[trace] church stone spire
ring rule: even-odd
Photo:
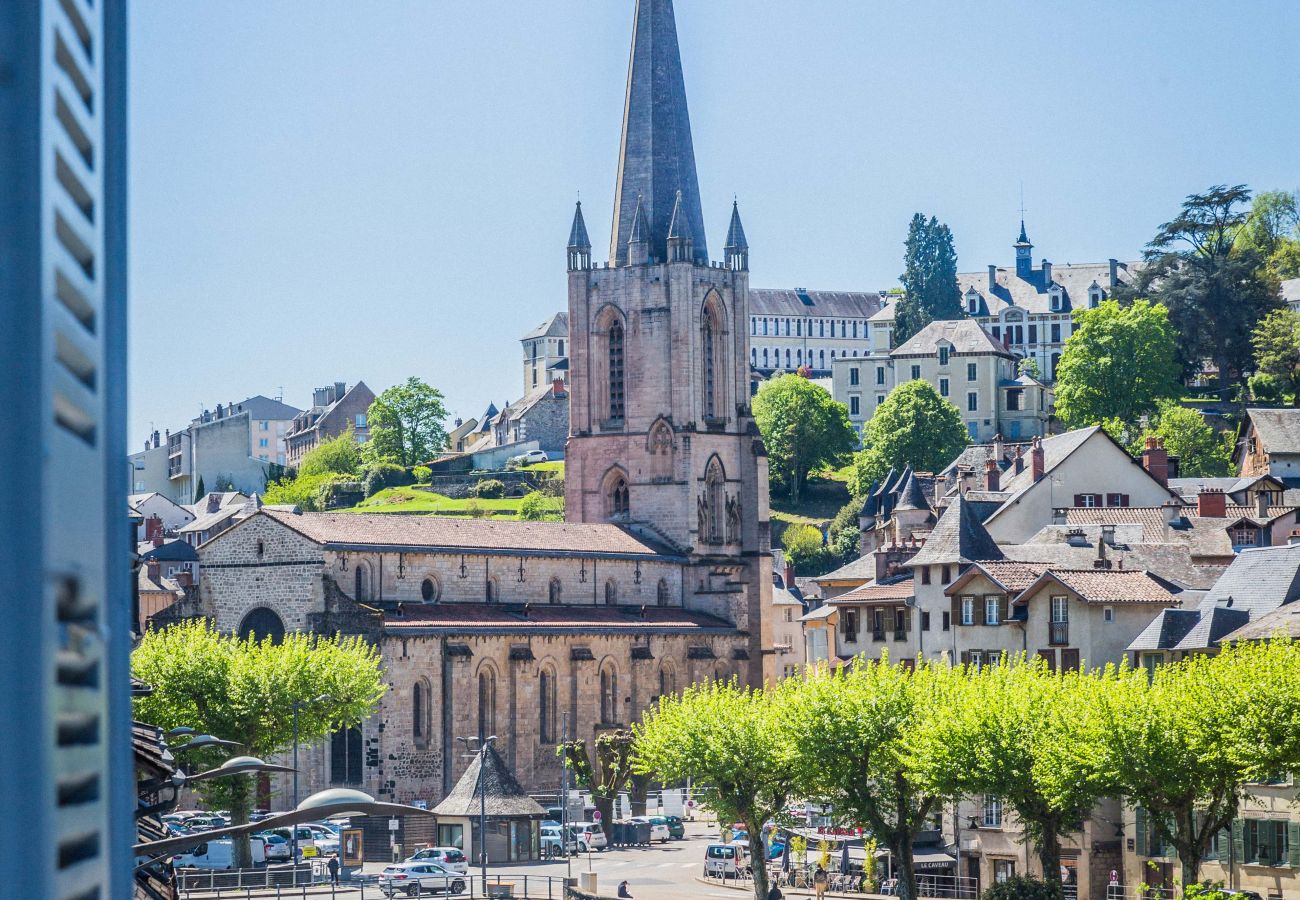
[[[590,268],[590,259],[591,245],[582,212],[581,201],[577,201],[575,212],[567,247],[568,253],[568,267],[570,271]]]
[[[676,193],[675,201],[667,235],[668,257],[670,261],[691,261],[693,250],[693,240],[689,220],[684,211],[682,200],[682,193],[679,189]]]
[[[637,0],[628,74],[610,253],[615,265],[627,265],[637,205],[643,203],[648,222],[649,257],[667,259],[667,238],[676,192],[682,193],[682,210],[693,241],[692,259],[698,263],[708,264],[702,210],[672,0]]]
[[[748,269],[748,245],[738,210],[738,201],[733,201],[733,208],[725,248],[724,246],[725,260],[729,268],[743,270]]]
[[[627,244],[625,265],[644,265],[650,261],[652,244],[651,237],[651,228],[645,211],[642,197],[638,195]]]

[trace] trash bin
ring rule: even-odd
[[[649,845],[651,842],[651,827],[650,823],[635,823],[631,826],[635,829],[634,842],[638,845]]]

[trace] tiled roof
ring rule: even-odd
[[[1222,575],[1226,567],[1206,561],[1196,562],[1189,542],[1169,543],[1126,544],[1122,547],[1107,547],[1107,556],[1117,568],[1148,571],[1185,588],[1208,588]],[[1096,536],[1084,546],[1072,546],[1064,540],[1064,528],[1058,527],[1049,535],[1046,528],[1029,542],[1003,547],[1009,560],[1042,564],[1047,568],[1080,569],[1091,568],[1097,557]]]
[[[1002,560],[978,562],[963,574],[963,579],[959,579],[948,591],[956,592],[955,586],[968,575],[981,571],[1010,593],[1017,593],[1024,590],[1036,581],[1046,569],[1045,565]]]
[[[771,289],[751,288],[749,292],[749,311],[751,315],[767,315],[820,318],[869,318],[879,311],[881,304],[880,294],[872,292],[852,292],[793,289]]]
[[[403,604],[400,611],[386,610],[384,614],[385,630],[423,629],[553,631],[583,630],[597,628],[651,630],[723,631],[736,633],[735,627],[724,620],[704,613],[673,607],[612,606],[532,605],[446,602],[433,604]]]
[[[438,548],[469,552],[504,551],[573,554],[611,554],[650,557],[662,556],[671,553],[667,548],[657,546],[616,525],[587,523],[502,521],[454,517],[332,513],[287,513],[262,509],[262,513],[320,544],[357,546]]]
[[[567,312],[557,312],[544,322],[523,336],[522,340],[526,340],[543,337],[566,337],[569,329]]]
[[[973,507],[958,494],[947,507],[930,533],[923,547],[906,565],[914,566],[1003,559],[1004,555],[980,522]]]
[[[1073,526],[1099,525],[1141,524],[1146,539],[1156,541],[1163,540],[1166,528],[1165,512],[1163,507],[1070,507],[1065,510],[1065,524]]]
[[[914,582],[912,577],[900,580],[884,583],[872,582],[826,601],[830,604],[837,604],[883,600],[905,600],[914,596]]]
[[[952,345],[955,354],[971,354],[990,353],[1010,358],[1012,354],[990,336],[978,322],[972,319],[932,321],[905,342],[890,352],[890,357],[899,357],[936,354],[939,341],[945,341]]]
[[[435,815],[453,817],[470,817],[484,814],[499,817],[545,817],[545,810],[526,793],[494,747],[489,745],[483,753],[477,754],[450,793],[433,810]]]
[[[1266,508],[1266,515],[1262,517],[1258,515],[1258,508],[1254,505],[1226,504],[1226,521],[1230,522],[1244,518],[1249,519],[1260,525],[1266,525],[1285,515],[1296,513],[1297,507],[1292,505],[1273,505]]]
[[[1066,569],[1053,569],[1047,571],[1040,580],[1054,579],[1086,601],[1102,603],[1176,603],[1179,591],[1147,572],[1130,570]]]
[[[1262,446],[1263,451],[1270,454],[1300,454],[1300,409],[1248,409],[1246,412]]]

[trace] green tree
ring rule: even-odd
[[[198,478],[194,496],[192,503],[198,503],[202,501],[206,494],[203,477],[201,474]]]
[[[1200,412],[1182,406],[1175,401],[1168,400],[1161,402],[1148,430],[1138,440],[1134,452],[1139,452],[1147,437],[1155,437],[1163,441],[1165,448],[1179,460],[1178,473],[1184,477],[1225,477],[1231,473],[1231,435],[1221,435],[1215,432]]]
[[[361,459],[353,429],[350,424],[344,432],[333,438],[325,440],[312,450],[305,454],[298,468],[298,475],[320,475],[329,473],[355,475],[360,467]]]
[[[1102,703],[1102,726],[1107,734],[1105,762],[1123,797],[1145,812],[1146,828],[1178,852],[1184,886],[1197,882],[1201,864],[1216,834],[1231,827],[1239,814],[1246,783],[1263,781],[1300,767],[1300,646],[1282,637],[1267,642],[1226,644],[1216,656],[1196,655],[1159,667],[1149,674],[1142,669],[1125,671],[1113,682]]]
[[[794,746],[788,723],[795,679],[789,679],[767,690],[738,687],[734,681],[695,684],[679,695],[661,698],[659,707],[633,728],[636,738],[635,771],[654,774],[665,783],[693,780],[705,806],[715,812],[720,822],[740,821],[746,827],[753,866],[754,900],[766,900],[768,889],[763,840],[763,824],[783,812],[794,791],[801,787]]]
[[[1259,249],[1236,239],[1248,221],[1251,192],[1243,185],[1216,185],[1201,194],[1188,195],[1175,219],[1162,225],[1145,252],[1147,263],[1139,272],[1133,286],[1120,292],[1122,299],[1130,296],[1145,297],[1164,305],[1178,334],[1175,351],[1186,375],[1194,374],[1208,358],[1216,368],[1219,391],[1225,394],[1231,384],[1242,381],[1251,364],[1251,334],[1258,320],[1280,304],[1278,285]]]
[[[614,732],[600,735],[596,741],[596,757],[593,761],[588,753],[586,741],[578,740],[561,743],[556,749],[557,754],[574,773],[577,786],[590,792],[595,806],[600,810],[603,822],[614,822],[613,804],[618,795],[627,785],[633,774],[632,766],[635,737],[631,731],[621,729]]]
[[[824,573],[829,554],[824,544],[822,532],[814,526],[801,523],[794,523],[787,526],[782,534],[782,546],[791,565],[802,575],[815,575]]]
[[[373,401],[367,413],[371,437],[362,450],[366,462],[383,462],[394,463],[408,468],[426,462],[446,447],[447,439],[444,423],[447,416],[442,393],[413,375],[405,383],[388,388]]]
[[[1278,280],[1300,277],[1300,192],[1266,191],[1255,195],[1249,215],[1236,236],[1236,248],[1254,250],[1264,261],[1264,265],[1270,275]]]
[[[879,662],[860,659],[842,673],[833,673],[822,666],[796,687],[790,714],[802,780],[815,795],[833,803],[835,810],[865,828],[892,852],[899,881],[898,895],[906,900],[917,897],[912,843],[941,801],[918,781],[910,742],[923,721],[948,716],[947,700],[955,696],[951,682],[961,674],[944,663],[923,663],[913,673],[883,657]]]
[[[558,521],[563,518],[564,506],[564,498],[550,496],[540,491],[532,491],[524,496],[520,504],[519,519],[527,521]]]
[[[1037,360],[1033,357],[1025,357],[1019,360],[1017,368],[1020,375],[1038,379],[1041,377],[1041,371]]]
[[[857,558],[860,554],[860,544],[861,532],[859,522],[859,515],[862,505],[862,500],[852,499],[838,511],[827,532],[827,547],[834,561],[839,564],[845,564]]]
[[[295,478],[287,478],[268,484],[262,498],[265,503],[271,505],[290,505],[297,506],[304,511],[321,512],[327,510],[333,484],[355,482],[354,476],[326,472],[321,474],[311,475],[300,474]]]
[[[1046,880],[1060,884],[1061,837],[1079,829],[1097,802],[1114,792],[1115,784],[1103,762],[1105,733],[1100,724],[1099,703],[1108,682],[1102,677],[1071,672],[1055,674],[1039,660],[1030,665],[1022,661],[966,670],[955,697],[944,707],[944,715],[927,717],[915,728],[916,764],[929,791],[937,796],[994,795],[1015,811],[1038,856]]]
[[[915,380],[900,385],[892,390],[866,425],[863,438],[865,449],[855,455],[848,485],[855,498],[862,496],[872,482],[884,478],[891,468],[901,470],[910,464],[916,471],[939,472],[958,455],[970,440],[958,409],[925,381]]]
[[[905,247],[905,271],[900,277],[904,295],[895,307],[894,344],[900,345],[932,321],[964,318],[957,281],[957,260],[950,228],[932,216],[928,221],[921,213],[916,213],[910,222]]]
[[[1176,356],[1177,335],[1164,306],[1138,299],[1125,307],[1111,299],[1094,308],[1074,311],[1074,331],[1067,340],[1057,369],[1056,413],[1071,429],[1096,424],[1113,417],[1127,424],[1136,423],[1142,416],[1154,413],[1160,399],[1177,397],[1179,390],[1179,369]]]
[[[1260,320],[1252,334],[1256,371],[1279,380],[1291,394],[1300,397],[1300,315],[1288,308],[1276,309]]]
[[[799,374],[785,374],[761,384],[753,402],[753,414],[765,444],[772,473],[785,489],[793,503],[798,504],[808,473],[825,467],[841,465],[858,441],[849,420],[846,406],[834,401],[829,392]]]
[[[328,638],[298,633],[286,635],[282,642],[246,640],[216,632],[206,620],[197,620],[146,633],[132,654],[132,673],[153,687],[152,694],[134,699],[134,717],[166,730],[184,726],[242,744],[238,754],[269,758],[288,749],[292,742],[293,705],[326,694],[331,700],[302,706],[298,714],[299,741],[310,745],[338,729],[356,725],[371,713],[385,691],[377,649],[359,638]],[[201,781],[194,787],[213,808],[229,809],[232,824],[246,824],[254,798],[254,786],[246,776]],[[215,750],[197,750],[184,758],[207,767],[217,764],[224,755]],[[247,835],[234,841],[236,866],[251,866]]]

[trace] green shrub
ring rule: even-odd
[[[360,466],[360,454],[350,425],[346,431],[334,438],[324,441],[304,456],[298,468],[299,475],[318,475],[328,473],[355,474]]]
[[[1022,876],[1014,876],[1004,881],[993,885],[983,894],[983,900],[1061,900],[1063,893],[1059,883],[1043,881]]]
[[[521,502],[519,516],[521,520],[536,521],[557,521],[562,518],[564,510],[564,499],[546,495],[539,491],[534,491],[527,494]]]
[[[366,468],[364,481],[365,487],[365,495],[367,499],[385,488],[409,485],[413,481],[412,476],[401,466],[389,463],[376,463]]]
[[[1259,373],[1250,377],[1248,381],[1249,391],[1252,399],[1257,402],[1274,403],[1281,403],[1284,398],[1284,384],[1278,377],[1265,373]]]
[[[336,490],[345,490],[348,485],[355,492],[359,486],[351,476],[339,473],[322,473],[314,475],[300,475],[296,478],[283,478],[267,486],[263,501],[269,505],[294,505],[305,511],[325,511]]]
[[[412,474],[417,484],[430,484],[432,477],[432,470],[426,466],[417,466],[412,470]]]
[[[860,537],[859,515],[862,505],[862,500],[851,500],[836,515],[828,530],[827,543],[829,552],[837,562],[843,564],[859,557]]]
[[[500,499],[505,496],[506,490],[504,483],[496,479],[488,479],[477,482],[470,490],[470,496],[481,499]]]
[[[821,531],[815,527],[804,524],[791,524],[785,530],[782,536],[782,544],[786,552],[786,556],[798,575],[809,576],[823,574],[831,569],[836,562],[830,549],[825,546]]]

